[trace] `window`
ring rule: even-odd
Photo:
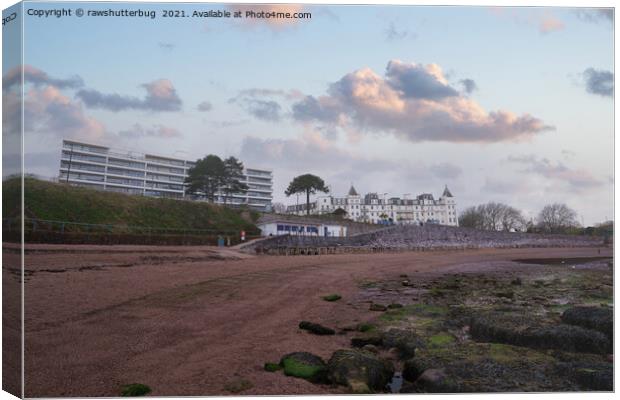
[[[120,168],[108,168],[108,174],[120,175],[124,176],[143,177],[144,177],[144,172],[135,171],[119,169]]]
[[[92,155],[85,155],[77,154],[66,151],[62,151],[62,157],[66,159],[70,159],[73,161],[77,160],[104,163],[106,162],[106,158]]]
[[[106,182],[111,183],[121,184],[123,185],[144,186],[144,182],[143,181],[128,179],[109,177],[107,177]]]
[[[149,156],[144,157],[147,161],[151,161],[157,163],[171,165],[180,166],[184,166],[184,161],[180,160],[167,159]]]
[[[104,176],[100,175],[92,175],[88,174],[74,173],[73,172],[69,174],[69,179],[74,180],[72,179],[83,180],[92,181],[103,182],[104,178]],[[65,173],[61,173],[59,179],[62,180],[66,180],[67,178],[67,174]]]
[[[103,148],[84,145],[66,142],[63,143],[63,148],[69,149],[75,151],[86,151],[96,153],[107,153],[107,148]]]
[[[61,166],[61,168],[65,169],[69,169],[69,165],[72,171],[77,170],[84,170],[104,173],[105,171],[105,167],[103,166],[84,164],[76,163],[74,162],[70,163],[67,161],[62,161]]]
[[[139,169],[144,169],[145,164],[143,163],[129,161],[118,159],[113,158],[109,158],[107,162],[111,165],[115,165]]]

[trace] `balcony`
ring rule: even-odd
[[[271,179],[272,175],[271,171],[266,171],[250,169],[246,169],[245,171],[245,175],[249,176],[260,177],[265,177]]]

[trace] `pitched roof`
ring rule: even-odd
[[[442,195],[442,197],[453,197],[453,196],[446,185]]]
[[[351,187],[348,193],[349,196],[357,196],[358,194],[353,185],[351,185]]]

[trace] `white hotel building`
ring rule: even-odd
[[[181,199],[196,199],[185,192],[184,181],[190,168],[195,165],[195,162],[158,155],[116,150],[103,146],[67,140],[63,140],[60,164],[59,181],[90,188],[140,195]],[[252,168],[245,168],[242,180],[250,189],[245,193],[232,194],[225,203],[238,206],[245,205],[257,210],[270,211],[272,199],[272,171]],[[219,195],[215,198],[217,203],[224,204],[224,197]]]
[[[387,194],[381,199],[377,193],[370,193],[362,197],[352,185],[347,195],[342,197],[327,195],[317,196],[316,200],[310,204],[310,214],[330,214],[339,209],[346,212],[345,218],[360,222],[377,223],[388,221],[397,224],[413,224],[420,225],[429,223],[454,226],[458,226],[458,222],[455,198],[446,186],[440,198],[435,200],[433,195],[428,193],[419,195],[414,199],[401,198],[395,197],[387,198]],[[306,215],[306,203],[287,206],[287,214]]]

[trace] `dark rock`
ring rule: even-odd
[[[284,374],[288,376],[292,376],[305,379],[315,383],[326,382],[327,372],[326,364],[320,357],[308,352],[295,352],[283,356],[280,363],[284,370]]]
[[[459,289],[461,285],[460,286],[460,281],[458,278],[454,278],[446,281],[442,283],[442,289],[453,290]]]
[[[605,354],[611,351],[611,342],[600,332],[576,326],[560,324],[560,325],[544,327],[532,330],[523,335],[520,341],[522,345],[534,348],[554,349],[561,349],[567,351],[588,353]]]
[[[399,303],[392,303],[388,305],[388,309],[398,309],[403,307],[403,305]]]
[[[415,386],[421,391],[429,392],[434,393],[448,393],[452,391],[451,386],[447,377],[443,370],[437,369],[426,369],[422,374],[415,382]]]
[[[341,299],[342,298],[340,295],[336,294],[329,294],[331,295],[323,296],[322,299],[329,302],[333,302]]]
[[[398,349],[401,359],[407,359],[414,356],[416,347],[418,347],[420,341],[418,337],[414,332],[402,329],[393,328],[383,334],[383,339],[382,346],[388,348],[394,348]]]
[[[613,391],[613,369],[611,365],[606,368],[601,369],[581,368],[575,369],[575,376],[577,383],[585,389],[600,391]]]
[[[394,375],[394,366],[389,362],[379,358],[374,354],[363,350],[347,349],[337,351],[333,354],[328,363],[328,376],[331,382],[336,384],[348,386],[355,393],[369,393],[375,391],[384,391]]]
[[[429,364],[426,360],[417,358],[413,358],[408,360],[404,363],[403,375],[404,379],[411,382],[415,382],[422,374],[426,370],[430,368]]]
[[[514,296],[514,292],[510,291],[500,291],[495,293],[496,296],[502,298],[512,299]]]
[[[607,391],[613,391],[613,365],[608,363],[603,363],[599,362],[595,363],[589,362],[567,362],[559,364],[557,371],[559,373],[569,377],[578,384],[580,388],[584,390]]]
[[[375,325],[368,323],[361,323],[356,326],[356,330],[360,332],[368,332],[373,330],[377,327]]]
[[[369,310],[372,311],[386,311],[387,309],[387,307],[383,305],[380,304],[372,303],[370,306]]]
[[[336,333],[333,329],[322,326],[322,325],[306,321],[302,321],[299,325],[299,328],[310,332],[317,335],[333,335]]]
[[[411,382],[405,381],[404,381],[402,385],[399,393],[405,393],[403,394],[412,393],[417,393],[417,390],[415,384]]]
[[[544,326],[538,321],[519,315],[504,315],[497,313],[491,313],[471,318],[470,329],[471,337],[477,341],[495,342],[534,348],[549,349],[558,349],[566,351],[602,354],[610,352],[612,343],[600,332],[576,326],[563,324],[552,326]]]
[[[378,354],[379,350],[376,346],[371,344],[367,344],[362,347],[362,351],[363,350],[370,352],[374,354]]]
[[[351,338],[351,345],[354,347],[358,347],[360,348],[366,345],[382,346],[383,342],[383,338],[381,334],[375,332],[371,332],[362,336]]]
[[[613,309],[606,307],[572,307],[563,312],[561,319],[563,323],[580,326],[585,328],[592,329],[604,333],[611,341],[613,337]]]

